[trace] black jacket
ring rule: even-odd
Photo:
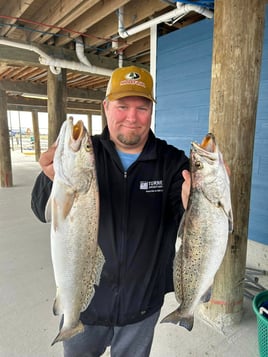
[[[179,223],[184,210],[181,201],[182,169],[188,169],[188,159],[183,152],[157,138],[150,132],[148,140],[142,152],[136,161],[124,172],[120,159],[115,149],[113,142],[109,140],[109,133],[107,127],[102,134],[92,137],[95,155],[100,197],[99,243],[106,260],[102,273],[100,283],[87,310],[81,314],[81,321],[87,324],[114,325],[123,325],[136,322],[152,314],[161,308],[165,293],[173,290],[172,273],[172,265],[175,252],[176,235]],[[39,174],[32,192],[32,209],[40,220],[45,221],[44,210],[50,191],[52,182],[43,174]]]

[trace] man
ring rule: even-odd
[[[104,353],[107,346],[111,346],[111,356],[116,357],[149,357],[155,326],[159,316],[165,293],[173,291],[172,272],[172,265],[175,252],[176,233],[188,199],[190,184],[190,178],[188,170],[188,159],[183,152],[155,137],[150,128],[153,103],[153,80],[148,72],[135,66],[116,69],[111,76],[103,104],[107,120],[107,125],[102,134],[92,137],[95,156],[100,198],[99,243],[106,260],[102,273],[99,285],[87,310],[81,314],[81,320],[85,326],[85,332],[77,335],[63,343],[65,357],[99,356]],[[54,173],[53,166],[53,158],[56,147],[52,146],[39,160],[43,171],[37,179],[32,195],[32,209],[40,220],[45,221],[44,209],[50,193]]]

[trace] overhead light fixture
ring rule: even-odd
[[[26,98],[39,99],[46,100],[48,99],[47,95],[43,94],[36,94],[22,93],[21,97],[22,96]]]

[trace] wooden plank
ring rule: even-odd
[[[88,21],[87,26],[87,31],[84,38],[86,46],[95,46],[106,42],[105,38],[106,39],[112,38],[118,34],[118,17],[115,11],[109,14],[102,20],[97,22],[98,23],[93,22],[94,25],[90,25],[92,22]],[[163,9],[167,7],[165,3],[160,1],[150,0],[145,1],[143,0],[137,0],[134,2],[132,1],[124,6],[124,25],[126,28],[131,27],[138,23],[145,20],[150,16]],[[65,43],[61,38],[55,41],[57,45]],[[94,36],[98,33],[98,37]]]
[[[102,20],[106,21],[106,19],[111,13],[115,12],[120,7],[128,3],[131,0],[110,0],[106,2],[100,2],[90,9],[85,12],[80,16],[76,18],[73,22],[68,25],[68,28],[74,29],[78,32],[84,32],[90,27]],[[56,45],[61,46],[69,42],[70,42],[70,38],[77,38],[81,34],[77,33],[69,33],[70,37],[65,37],[61,36],[56,39]],[[61,31],[58,35],[66,35],[66,32]],[[95,37],[93,32],[90,37]]]
[[[90,113],[95,115],[99,115],[101,114],[101,110],[100,105],[94,104],[76,103],[72,102],[68,102],[66,107],[66,111],[67,113],[78,114],[86,114]],[[37,112],[47,113],[47,107],[46,103],[43,103],[39,105],[31,105],[30,103],[27,105],[22,105],[10,103],[7,104],[7,109],[9,110],[27,112],[32,112],[33,110],[37,110]]]
[[[11,17],[15,17],[13,18],[14,19],[10,18],[5,22],[8,22],[8,24],[13,24],[17,22],[16,18],[20,18],[23,14],[30,6],[34,1],[35,0],[28,0],[26,1],[21,1],[19,6],[17,2],[7,1],[6,0],[2,6],[1,4],[1,14],[7,14]],[[7,25],[0,28],[0,36],[3,36],[11,33],[14,29]]]
[[[0,89],[2,90],[9,91],[15,93],[23,93],[37,95],[47,95],[47,86],[44,84],[40,84],[23,81],[0,80]],[[72,99],[85,99],[95,101],[102,101],[105,96],[105,92],[98,90],[86,89],[74,88],[67,88],[67,98]]]
[[[65,0],[59,0],[55,1],[53,0],[44,3],[42,7],[42,11],[38,13],[35,21],[37,22],[54,25],[58,27],[66,27],[73,21],[81,14],[90,9],[100,1],[98,0],[77,0],[73,1]],[[48,35],[44,35],[46,34],[36,32],[32,34],[31,39],[33,41],[37,41],[41,43],[44,43],[54,34],[58,33],[61,30],[52,26],[51,28],[38,26],[36,26],[33,28],[44,31],[48,31],[51,33]]]
[[[123,53],[124,53],[124,58],[128,58],[135,57],[137,53],[141,53],[150,52],[150,38],[148,37],[146,38],[144,38],[136,42],[134,46],[131,46],[127,48],[126,49]]]
[[[223,331],[232,325],[240,321],[243,313],[243,284],[245,272],[250,201],[253,149],[255,130],[257,105],[264,27],[264,2],[257,0],[217,0],[215,4],[214,35],[212,73],[210,107],[210,117],[209,130],[215,134],[224,157],[231,170],[231,190],[234,219],[234,231],[230,236],[224,261],[215,278],[211,301],[206,306],[204,310],[205,315]]]

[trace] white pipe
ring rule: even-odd
[[[59,75],[61,72],[61,68],[59,67],[57,67],[50,65],[50,68],[51,72],[55,75]]]
[[[78,58],[80,62],[89,68],[90,72],[101,75],[107,76],[111,76],[112,72],[112,70],[99,67],[97,67],[91,64],[86,56],[85,57],[84,50],[84,46],[82,38],[78,38],[77,40],[76,38],[76,53]]]
[[[158,24],[162,22],[166,22],[174,18],[184,16],[192,11],[199,13],[209,18],[213,18],[213,12],[203,7],[196,5],[186,4],[182,4],[177,2],[177,8],[169,12],[149,21],[132,28],[125,30],[123,20],[124,12],[123,7],[119,8],[118,17],[118,33],[121,38],[126,38],[142,31],[149,28],[153,25]]]
[[[93,66],[88,62],[87,64],[82,62],[70,61],[62,59],[58,59],[50,56],[42,50],[37,47],[30,44],[26,44],[14,41],[11,41],[4,38],[0,38],[0,44],[23,49],[35,52],[39,55],[39,62],[44,65],[50,66],[51,71],[55,74],[59,74],[61,68],[65,68],[82,72],[86,72],[94,74],[97,74],[105,76],[110,76],[112,72],[111,70],[99,67]],[[84,59],[81,53],[81,57],[85,63],[86,61],[84,55]]]
[[[118,53],[118,67],[121,68],[123,67],[123,51],[120,50]]]

